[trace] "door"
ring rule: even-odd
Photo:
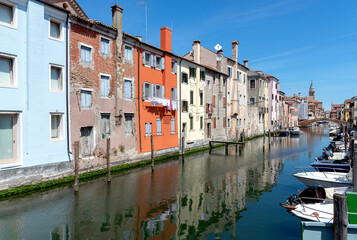
[[[207,138],[211,138],[211,123],[207,123]]]
[[[5,164],[12,163],[16,161],[16,151],[17,153],[16,144],[17,146],[16,139],[16,126],[17,116],[15,115],[0,115],[0,162],[1,164]]]

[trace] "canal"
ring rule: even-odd
[[[235,146],[229,147],[229,155],[225,155],[225,148],[216,149],[210,154],[206,152],[157,165],[153,174],[149,167],[113,176],[112,183],[108,185],[105,178],[83,183],[76,195],[71,186],[31,195],[20,199],[14,199],[0,202],[0,239],[10,240],[17,239],[192,239],[300,239],[300,220],[287,212],[278,204],[285,201],[289,195],[305,187],[291,175],[300,166],[308,166],[329,142],[326,129],[318,127],[311,130],[306,129],[300,137],[272,138],[269,148],[268,138],[260,138],[247,142],[243,149],[237,150]]]

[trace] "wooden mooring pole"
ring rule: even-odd
[[[245,129],[243,129],[242,140],[243,144],[245,141]]]
[[[334,209],[334,234],[335,240],[346,240],[347,238],[347,228],[348,222],[347,203],[347,199],[346,195],[339,194],[335,193],[333,197]]]
[[[349,134],[348,133],[347,126],[345,126],[344,129],[344,136],[345,150],[347,153],[347,146],[348,136]]]
[[[77,192],[79,188],[79,141],[75,141],[74,144],[74,166],[75,174],[74,191],[76,191]]]
[[[181,141],[181,153],[182,157],[184,157],[185,149],[184,150],[185,146],[185,140],[184,142],[185,138],[186,137],[182,136]],[[212,150],[212,147],[210,144],[211,148]]]
[[[110,182],[111,182],[111,174],[110,159],[110,138],[107,138],[107,147],[106,151],[107,167],[107,181]]]
[[[151,135],[151,166],[153,172],[154,169],[154,142],[153,135]]]

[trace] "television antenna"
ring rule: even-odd
[[[145,5],[145,18],[146,26],[145,24],[146,28],[145,26],[146,32],[146,43],[148,43],[147,38],[147,24],[148,26],[147,21],[148,23],[147,17],[148,13],[147,15],[147,0],[143,0],[145,1],[136,2],[136,5]]]

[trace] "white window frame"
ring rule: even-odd
[[[124,47],[124,61],[129,63],[133,63],[133,48],[134,50],[133,46],[132,46],[125,44]],[[125,49],[127,48],[130,48],[131,50],[131,57],[129,58],[132,58],[128,60],[127,57]]]
[[[100,36],[100,53],[104,55],[109,56],[111,51],[110,44],[111,46],[111,39],[110,39],[106,37]],[[109,41],[108,44],[108,53],[104,53],[102,50],[102,39],[108,40]]]
[[[53,64],[49,64],[49,88],[51,92],[62,92],[63,90],[64,74],[64,66]],[[52,89],[51,82],[52,81],[51,77],[51,73],[52,67],[55,68],[60,69],[60,71],[61,77],[59,81],[60,81],[59,84],[59,89],[57,90]]]
[[[51,39],[57,41],[63,42],[64,41],[64,37],[63,34],[64,36],[63,25],[63,21],[62,21],[58,19],[53,17],[49,17],[48,26],[49,26],[48,29],[49,30],[48,35],[49,39]],[[51,22],[53,22],[59,24],[59,32],[60,30],[59,34],[60,34],[59,38],[55,38],[51,36]]]
[[[16,29],[18,28],[17,13],[18,15],[17,4],[14,3],[6,0],[1,0],[0,4],[7,6],[11,8],[12,8],[12,20],[10,24],[5,23],[1,22],[0,21],[0,26],[3,26],[11,28]]]
[[[80,63],[85,64],[92,64],[93,60],[93,50],[94,48],[90,45],[85,44],[83,43],[78,44],[80,45],[79,49],[80,55],[79,53],[80,58],[79,59]],[[86,62],[82,61],[82,54],[81,56],[82,50],[81,52],[82,46],[86,47],[91,49],[90,60],[90,62]]]
[[[106,99],[110,98],[110,93],[111,87],[110,82],[111,84],[111,75],[103,73],[98,74],[100,75],[100,86],[101,86],[100,90],[100,94],[101,98],[106,98]],[[110,78],[109,79],[109,87],[108,96],[102,96],[101,92],[102,88],[101,83],[102,80],[102,76]],[[80,90],[93,91],[92,89],[88,90],[89,89],[82,89]]]
[[[64,140],[64,135],[63,118],[64,114],[62,113],[61,113],[54,112],[50,113],[49,123],[50,140],[51,142],[56,141],[60,141]],[[52,138],[52,132],[51,134],[52,128],[52,116],[60,116],[60,121],[58,125],[58,137],[54,138]]]
[[[13,83],[9,84],[0,83],[0,88],[4,87],[5,88],[18,88],[18,84],[17,69],[17,56],[6,54],[0,53],[0,57],[10,59],[12,60],[12,82]]]
[[[80,96],[81,102],[82,100],[82,91],[87,91],[91,92],[91,106],[88,108],[82,108],[82,102],[81,103],[80,101],[80,106],[81,110],[86,110],[90,109],[93,103],[93,89],[83,88],[81,88],[80,91]]]

